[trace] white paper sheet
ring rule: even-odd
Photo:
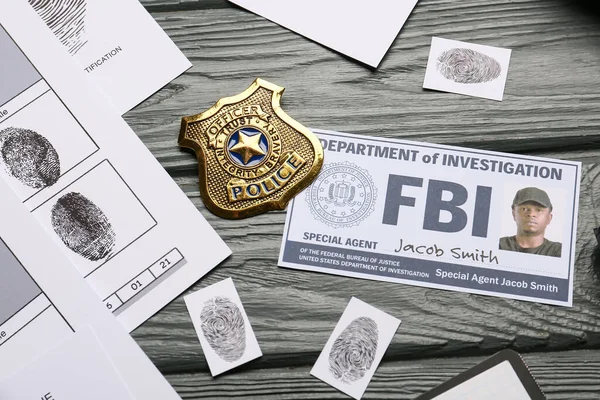
[[[93,288],[109,310],[113,311],[130,332],[203,276],[231,253],[225,244],[138,138],[96,90],[54,38],[29,4],[20,1],[0,0],[0,22],[12,38],[0,27],[0,99],[0,145],[4,155],[0,157],[0,179],[6,180],[24,203]]]
[[[356,399],[360,399],[364,393],[390,343],[402,321],[356,298],[352,297],[328,341],[312,369],[310,374]]]
[[[354,135],[313,129],[325,149],[325,164],[316,180],[289,204],[279,260],[279,266],[347,276],[401,283],[567,306],[572,305],[575,248],[581,163],[431,144]],[[512,207],[517,193],[532,186],[539,197],[544,192],[552,204],[542,210],[544,221],[533,207],[522,219],[517,214],[522,207]],[[523,236],[534,237],[541,242],[521,248],[517,243]]]
[[[108,97],[119,113],[123,114],[150,96],[189,68],[191,64],[140,3],[136,0],[11,0],[25,3],[29,2],[50,29],[47,33],[53,33],[62,44],[63,52],[72,56]]]
[[[502,48],[473,44],[459,41],[433,37],[423,86],[424,88],[502,101],[510,62],[511,50]]]
[[[134,399],[151,399],[172,400],[180,398],[113,315],[104,307],[79,273],[26,209],[4,181],[0,180],[0,267],[0,361],[0,379],[17,372],[73,334],[91,328]],[[89,357],[97,354],[97,349],[90,349]],[[16,398],[11,396],[3,397],[0,390],[0,398]],[[1,386],[7,390],[15,386]],[[103,381],[103,376],[98,376],[98,381]],[[115,376],[111,373],[107,380]]]
[[[113,364],[99,342],[92,329],[88,326],[72,335],[58,346],[19,371],[11,375],[0,383],[0,399],[23,400],[35,399],[50,400],[104,400],[108,399],[123,400],[133,399],[122,379],[115,369]]]
[[[367,7],[363,3],[340,0],[290,0],[286,1],[270,0],[230,0],[231,2],[262,16],[278,24],[350,57],[374,67],[378,66],[415,6],[418,0],[407,0],[403,1],[389,0],[371,0]]]
[[[211,372],[213,377],[262,356],[260,348],[232,279],[228,278],[184,297],[185,302]]]

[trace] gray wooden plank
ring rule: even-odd
[[[600,295],[588,262],[595,242],[591,231],[598,223],[598,165],[588,165],[583,180],[578,242],[574,309],[568,309],[494,298],[279,269],[276,264],[285,215],[280,211],[242,221],[225,221],[209,214],[199,200],[194,156],[176,148],[180,117],[205,110],[219,98],[242,92],[257,75],[288,88],[283,98],[284,110],[307,126],[375,135],[596,162],[600,161],[599,109],[600,57],[597,46],[600,29],[597,16],[572,2],[561,0],[464,0],[421,0],[379,69],[375,71],[222,0],[142,0],[144,4],[193,63],[195,67],[125,116],[126,120],[235,252],[233,256],[193,288],[200,288],[230,276],[234,278],[265,355],[248,368],[274,368],[313,363],[352,294],[401,318],[404,323],[387,353],[387,360],[477,354],[511,346],[522,351],[553,351],[574,348],[600,348]],[[514,49],[503,103],[421,89],[431,39],[433,35]],[[208,371],[183,302],[180,297],[133,334],[160,369],[166,372]],[[313,386],[312,381],[301,381],[305,389]]]
[[[522,351],[554,351],[567,349],[600,347],[600,283],[594,279],[590,259],[595,242],[593,228],[597,226],[600,203],[600,164],[585,165],[582,182],[575,271],[574,308],[567,308],[397,284],[357,279],[278,268],[277,261],[284,221],[284,212],[274,212],[244,220],[235,221],[223,220],[207,212],[199,198],[197,178],[185,175],[175,179],[235,253],[205,278],[193,286],[195,290],[231,276],[234,280],[265,355],[253,364],[256,368],[289,366],[314,360],[329,336],[351,296],[355,296],[400,318],[403,322],[387,353],[390,359],[477,354],[509,347]],[[207,366],[182,298],[178,298],[134,333],[134,337],[155,363],[165,372],[181,372],[189,369],[206,370]]]
[[[238,370],[214,379],[204,372],[166,376],[183,399],[203,399],[234,398],[274,400],[305,399],[348,399],[348,397],[324,383],[309,375],[311,365],[292,368],[286,368],[251,370]],[[537,381],[549,400],[569,400],[598,399],[600,391],[600,351],[577,351],[571,352],[528,354],[524,357]],[[363,399],[413,399],[482,361],[485,357],[436,359],[385,362],[379,367],[365,393]]]
[[[155,13],[157,20],[194,64],[194,68],[127,115],[126,119],[169,171],[193,169],[194,159],[175,146],[181,117],[205,110],[219,98],[241,92],[258,75],[288,88],[282,102],[288,113],[307,126],[369,134],[516,152],[527,152],[598,145],[600,94],[597,89],[600,82],[600,53],[596,50],[600,28],[595,15],[584,13],[563,0],[437,1],[422,0],[419,4],[378,70],[367,68],[258,16],[237,8],[209,9]],[[504,102],[497,102],[421,89],[431,39],[433,35],[511,48],[513,52]]]
[[[226,0],[142,0],[140,1],[148,11],[155,13],[169,11],[184,11],[198,9],[229,8],[234,7],[234,5]]]

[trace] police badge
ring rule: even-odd
[[[323,163],[323,149],[317,137],[309,130],[288,116],[280,107],[280,100],[284,88],[257,78],[249,88],[239,95],[222,99],[204,113],[182,118],[179,146],[193,149],[197,155],[201,197],[209,210],[220,217],[234,219],[244,218],[271,210],[284,209],[291,198],[308,186],[317,175]]]

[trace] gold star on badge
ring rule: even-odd
[[[234,152],[238,154],[242,157],[245,166],[253,156],[258,155],[265,155],[265,153],[260,146],[261,133],[251,136],[245,134],[243,130],[240,130],[239,133],[238,143],[232,147],[231,147],[230,151]]]

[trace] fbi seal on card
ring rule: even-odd
[[[183,118],[179,140],[179,146],[195,150],[199,165],[200,194],[208,209],[220,217],[233,219],[244,218],[271,210],[284,209],[290,199],[309,185],[317,175],[323,163],[323,149],[315,134],[288,116],[280,107],[280,101],[284,88],[257,78],[249,88],[239,95],[221,99],[206,112]]]
[[[341,163],[330,163],[325,166],[318,177],[306,192],[306,200],[314,217],[324,223],[335,228],[349,227],[358,225],[374,211],[377,194],[377,190],[370,175],[367,171],[352,163],[343,162]]]

